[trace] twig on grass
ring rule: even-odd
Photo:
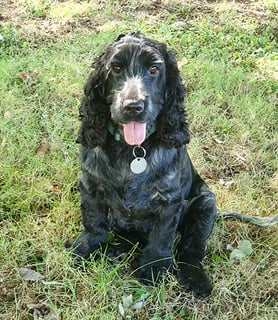
[[[276,225],[278,222],[278,214],[271,216],[267,217],[255,216],[248,215],[235,212],[222,211],[218,210],[217,215],[226,219],[236,220],[241,222],[253,224],[262,227],[267,227]]]

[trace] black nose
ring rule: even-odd
[[[145,105],[144,101],[140,100],[138,101],[134,101],[127,103],[124,107],[123,111],[128,114],[131,115],[138,115],[144,111]]]

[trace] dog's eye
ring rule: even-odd
[[[113,65],[112,67],[112,71],[117,74],[120,74],[122,72],[122,68],[118,65]]]
[[[151,66],[149,69],[149,73],[153,75],[158,73],[159,71],[158,67],[156,66]]]

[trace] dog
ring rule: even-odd
[[[206,249],[206,241],[211,233],[216,216],[216,197],[199,175],[192,164],[186,148],[190,138],[184,103],[186,93],[174,55],[165,44],[149,38],[140,33],[132,33],[127,35],[120,35],[94,63],[94,70],[90,75],[85,86],[80,108],[80,116],[81,124],[77,141],[81,144],[80,151],[80,159],[82,174],[79,181],[79,189],[81,197],[81,210],[84,229],[71,245],[73,256],[88,259],[92,252],[107,245],[108,233],[111,229],[121,239],[125,239],[125,243],[137,243],[141,245],[142,252],[138,259],[135,273],[138,279],[146,283],[159,283],[165,272],[176,272],[179,283],[186,291],[192,291],[197,296],[205,297],[211,294],[212,286],[209,278],[202,264]]]

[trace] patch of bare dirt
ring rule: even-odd
[[[77,31],[89,32],[93,30],[97,32],[105,30],[108,23],[112,27],[117,25],[121,20],[124,14],[139,16],[151,20],[157,17],[161,22],[166,16],[173,15],[178,19],[183,21],[210,16],[217,22],[223,13],[233,12],[239,16],[245,16],[257,20],[259,25],[264,25],[268,23],[270,13],[270,9],[263,6],[262,1],[238,1],[228,2],[210,1],[206,2],[198,0],[179,0],[175,1],[163,0],[158,0],[154,1],[142,0],[139,5],[137,0],[121,1],[116,1],[109,6],[106,1],[49,0],[45,2],[32,0],[0,0],[0,27],[11,27],[27,40],[34,40],[31,42],[38,42],[47,38],[55,37]],[[109,8],[109,14],[106,12]]]

